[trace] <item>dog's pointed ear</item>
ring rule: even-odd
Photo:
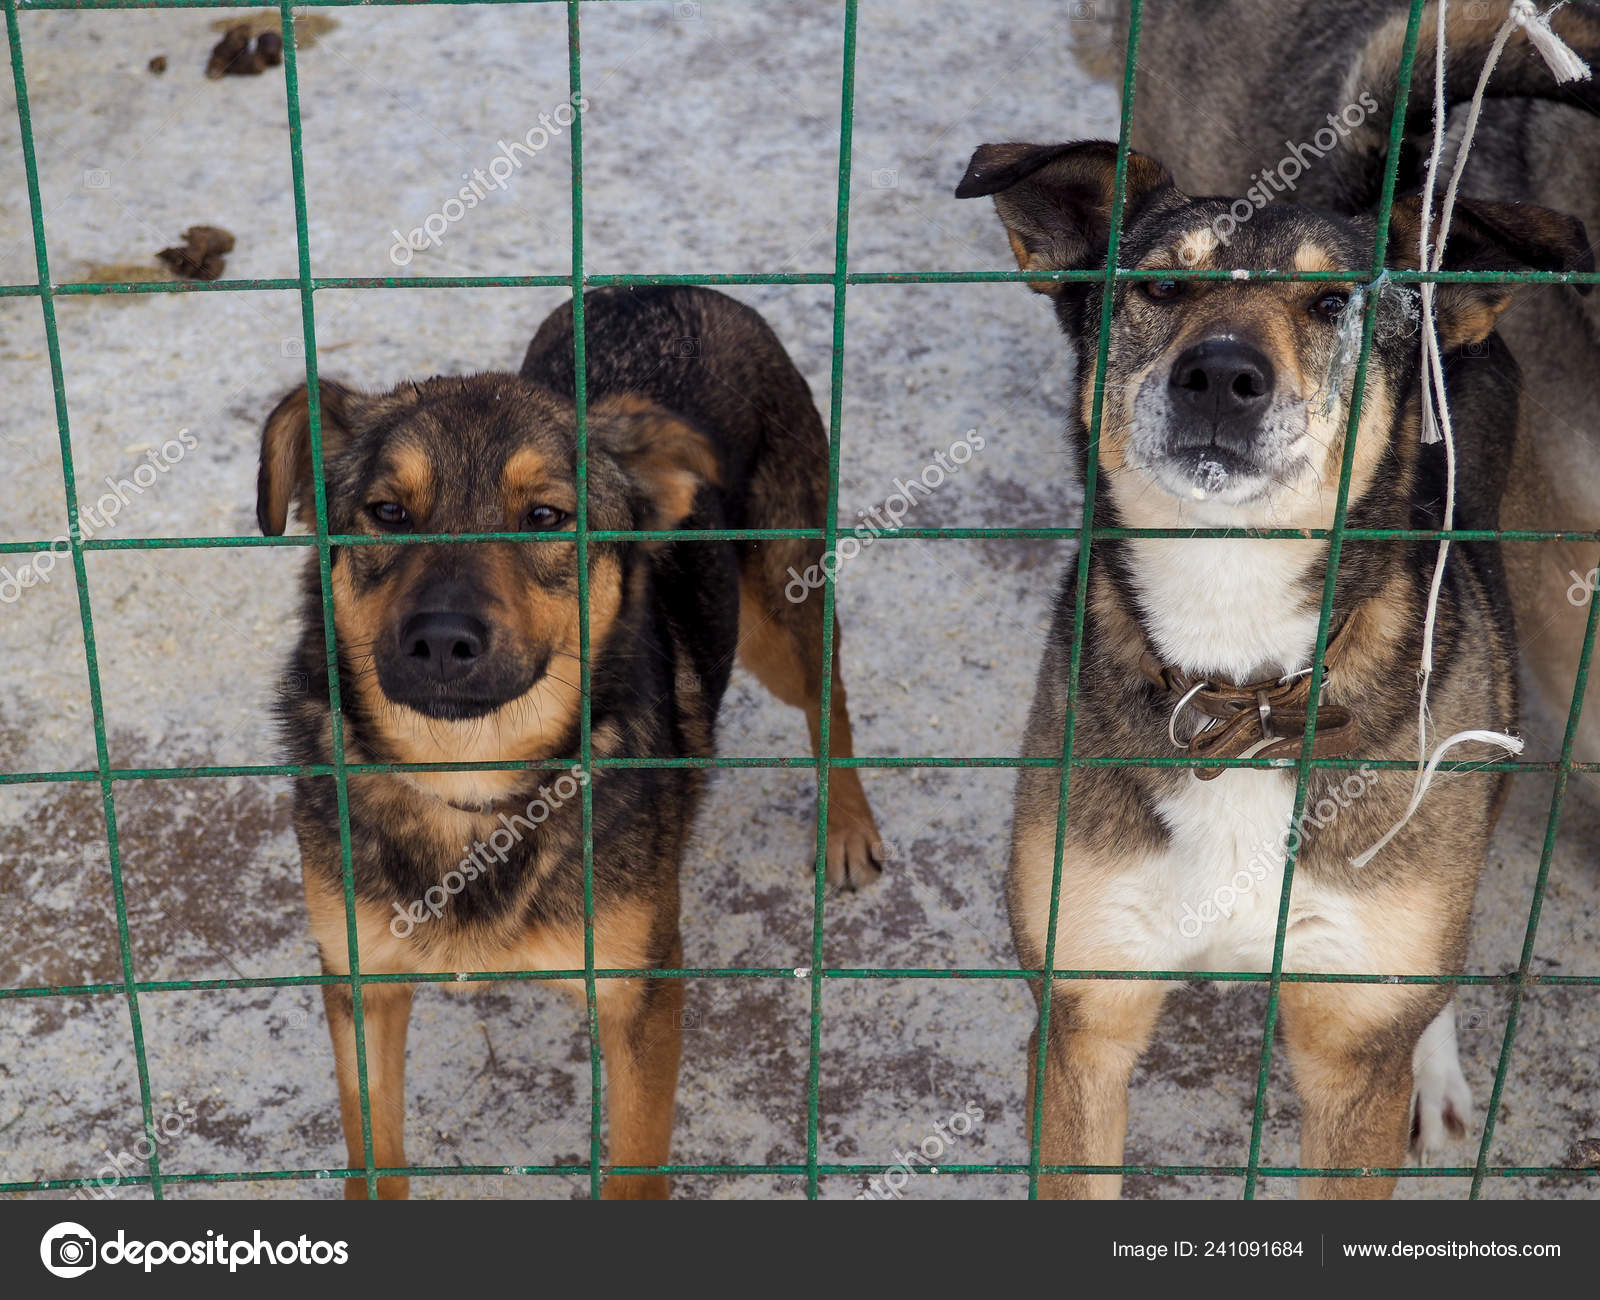
[[[1103,266],[1108,245],[1118,146],[1105,140],[1047,145],[1020,143],[984,144],[975,151],[955,194],[958,199],[992,194],[1020,269],[1027,271],[1082,270]],[[1146,155],[1128,153],[1124,190],[1124,212],[1158,189],[1174,186],[1172,177],[1162,165]],[[1063,286],[1055,281],[1028,281],[1034,291],[1056,294]]]
[[[621,394],[598,401],[589,411],[590,427],[595,443],[618,463],[629,480],[636,500],[642,504],[640,526],[643,530],[669,530],[677,528],[692,512],[701,485],[721,483],[717,454],[708,437],[688,421],[637,394]]]
[[[257,519],[263,535],[278,536],[284,534],[291,502],[297,503],[301,519],[311,518],[314,508],[308,388],[304,384],[283,397],[270,414],[263,428],[258,479]],[[353,410],[363,396],[333,380],[319,380],[321,442],[324,461],[339,450],[348,437]]]
[[[1530,204],[1493,202],[1474,199],[1457,201],[1445,247],[1444,271],[1594,271],[1596,262],[1583,223],[1574,217]],[[1441,344],[1448,349],[1468,346],[1487,338],[1518,286],[1508,283],[1440,283],[1435,294],[1435,315]],[[1421,213],[1421,197],[1413,195],[1395,200],[1390,223],[1390,265],[1410,269],[1417,268]],[[1574,286],[1582,293],[1590,291],[1587,284]],[[1439,231],[1436,214],[1434,240]]]

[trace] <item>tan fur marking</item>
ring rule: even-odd
[[[433,509],[435,491],[433,471],[430,457],[419,445],[399,441],[393,445],[388,454],[388,469],[389,477],[401,500],[414,517],[425,520]]]
[[[714,449],[702,433],[654,403],[633,394],[622,394],[597,402],[593,412],[600,426],[598,436],[621,460],[629,473],[646,486],[657,510],[647,527],[664,530],[676,527],[690,512],[701,482],[720,483],[720,469]]]
[[[1126,860],[1108,859],[1086,852],[1074,842],[1070,822],[1062,857],[1063,894],[1070,880],[1073,906],[1058,909],[1055,952],[1057,968],[1096,969],[1126,968],[1123,957],[1100,933],[1100,903],[1106,884],[1131,866]],[[1028,926],[1027,940],[1040,960],[1045,952],[1050,899],[1054,876],[1055,830],[1053,822],[1032,822],[1019,828],[1012,857],[1013,867],[1009,887],[1012,916],[1023,918]]]
[[[374,1163],[378,1168],[406,1166],[404,1146],[404,1080],[406,1037],[414,989],[408,985],[368,985],[363,987],[363,1013],[368,1089]],[[350,1168],[363,1168],[365,1163],[361,1116],[361,1101],[351,993],[346,987],[324,985],[323,996],[334,1052],[341,1116]],[[408,1178],[379,1178],[377,1187],[379,1200],[405,1199],[410,1191]],[[367,1200],[367,1188],[363,1178],[345,1179],[344,1194],[346,1200]]]
[[[1288,984],[1282,990],[1283,1029],[1294,1080],[1302,1102],[1301,1161],[1308,1168],[1379,1168],[1403,1166],[1406,1161],[1412,1084],[1412,1040],[1402,1040],[1395,1029],[1411,1007],[1414,1019],[1426,1024],[1443,1004],[1444,990],[1420,986]],[[1386,1199],[1393,1193],[1393,1178],[1303,1178],[1300,1190],[1303,1199]],[[1414,955],[1409,963],[1379,964],[1379,969],[1409,969],[1418,963]]]
[[[517,514],[526,507],[535,504],[547,504],[570,513],[576,510],[576,501],[572,487],[565,475],[570,473],[570,467],[553,466],[541,451],[532,447],[522,447],[508,457],[502,472],[502,485],[506,502],[508,522],[515,527]],[[562,531],[575,530],[575,522],[569,520]]]
[[[1210,227],[1186,232],[1173,252],[1173,261],[1180,266],[1193,269],[1214,269],[1218,264],[1217,256],[1220,242]]]
[[[1314,243],[1303,243],[1296,247],[1293,270],[1300,272],[1329,272],[1341,270],[1339,262],[1329,251]]]
[[[815,647],[799,644],[791,629],[774,616],[772,604],[776,597],[758,571],[746,570],[741,574],[739,658],[776,698],[805,712],[813,756],[821,755],[821,625],[817,619]],[[859,860],[869,847],[881,847],[881,839],[857,769],[836,767],[829,776],[828,859],[830,869],[841,869],[846,853]],[[853,738],[839,650],[842,636],[835,619],[835,649],[830,697],[830,746],[833,757],[853,757]]]
[[[1055,1015],[1047,1057],[1042,1112],[1041,1155],[1046,1165],[1117,1165],[1123,1163],[1128,1116],[1128,1088],[1133,1068],[1147,1045],[1169,987],[1161,982],[1107,981],[1061,981],[1052,997]],[[1116,1199],[1121,1193],[1122,1175],[1044,1175],[1039,1182],[1040,1197],[1048,1199]],[[1034,1075],[1030,1069],[1027,1114],[1032,1113]],[[1036,1060],[1037,1032],[1030,1043],[1029,1060]]]
[[[1008,239],[1019,268],[1024,271],[1058,269],[1049,265],[1047,259],[1028,250],[1023,239],[1018,233],[1008,230]],[[1031,291],[1053,295],[1059,293],[1063,286],[1060,282],[1048,280],[1031,280],[1025,282]]]
[[[584,935],[582,925],[546,928],[506,936],[483,929],[455,930],[450,938],[425,946],[414,937],[398,938],[390,927],[398,915],[391,909],[358,897],[356,904],[358,947],[364,974],[389,974],[523,970],[581,970],[584,966]],[[650,965],[650,939],[657,912],[647,899],[628,898],[607,906],[595,919],[595,963],[598,968],[636,968]],[[305,872],[305,894],[312,932],[319,944],[328,973],[349,974],[343,895],[321,871]],[[553,982],[581,997],[583,990],[581,980]],[[416,926],[415,935],[433,939],[427,928],[436,923],[431,920]],[[623,987],[637,984],[635,980],[605,981]]]
[[[270,534],[281,534],[286,526],[289,506],[301,483],[309,475],[308,422],[308,402],[303,388],[270,414],[263,436],[261,479],[264,491],[259,506]]]
[[[1406,609],[1408,579],[1398,572],[1381,592],[1353,608],[1338,634],[1337,654],[1329,666],[1329,685],[1336,688],[1342,670],[1347,675],[1357,664],[1363,671],[1373,662],[1382,662],[1388,652],[1409,630]]]

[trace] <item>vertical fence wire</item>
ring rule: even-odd
[[[1087,606],[1098,472],[1098,455],[1124,207],[1127,167],[1136,82],[1136,58],[1143,13],[1143,0],[1129,0],[1129,24],[1122,91],[1120,120],[1093,384],[1081,522],[1078,544],[1073,633],[1065,700],[1065,719],[1044,961],[1047,977],[1041,981],[1031,1093],[1029,1199],[1037,1199],[1042,1162],[1044,1100],[1055,977],[1055,962],[1078,699],[1083,650],[1083,630]]]
[[[1289,826],[1299,826],[1309,789],[1317,719],[1348,506],[1368,366],[1382,292],[1366,293],[1361,344],[1352,386],[1334,516],[1332,524],[1317,633],[1311,665],[1306,718]],[[1291,835],[1286,852],[1256,1084],[1244,1199],[1253,1199],[1257,1190],[1275,1030],[1281,994],[1285,945],[1293,884],[1301,837]],[[1368,282],[1378,280],[1386,265],[1391,215],[1424,0],[1411,0],[1399,71],[1382,191],[1377,214],[1374,259],[1367,275]]]
[[[591,682],[591,625],[589,603],[589,552],[586,322],[584,291],[582,113],[575,111],[570,129],[572,250],[571,271],[574,341],[576,553],[579,612],[580,758],[584,775],[581,791],[583,895],[584,915],[584,990],[590,1066],[590,1123],[588,1173],[590,1198],[601,1196],[603,1065],[598,1016],[595,965],[595,929]],[[570,97],[575,108],[581,95],[580,0],[567,0],[567,32]]]
[[[836,603],[835,582],[830,579],[823,585],[823,630],[817,775],[817,807],[813,897],[813,925],[809,979],[810,1000],[807,1086],[806,1191],[809,1200],[819,1196],[820,1072],[824,967],[824,919],[826,884],[827,818],[832,749],[831,740],[832,677],[838,647],[834,633]],[[857,0],[845,0],[838,158],[828,454],[828,477],[824,529],[824,557],[834,551],[837,542],[846,320],[846,287],[852,146]]]
[[[340,674],[332,583],[332,563],[323,462],[324,450],[308,216],[293,9],[288,0],[280,0],[280,10],[296,231],[299,289],[305,357],[315,536],[330,711],[330,741],[332,749],[346,927],[346,944],[355,1046],[364,1175],[369,1198],[377,1197],[362,983],[353,873],[353,862]]]
[[[1471,1183],[1469,1199],[1478,1200],[1483,1191],[1505,1080],[1508,1072],[1523,1002],[1528,988],[1536,937],[1572,764],[1571,755],[1576,740],[1595,645],[1597,618],[1600,614],[1600,600],[1591,593],[1585,632],[1557,770],[1524,941],[1510,996],[1505,1029]]]
[[[63,364],[51,282],[43,208],[33,136],[16,2],[6,0],[6,19],[27,189],[41,310],[49,360],[67,516],[69,542],[80,613],[102,809],[104,818],[123,984],[134,1050],[144,1131],[151,1148],[147,1163],[152,1197],[162,1199],[162,1183],[143,1024],[134,973],[103,700],[86,563],[83,548]]]

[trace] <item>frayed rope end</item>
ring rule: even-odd
[[[1543,14],[1538,12],[1531,0],[1514,0],[1510,10],[1510,18],[1520,26],[1548,66],[1558,83],[1589,79],[1592,74],[1588,64],[1580,57],[1550,27],[1550,17],[1560,5]]]

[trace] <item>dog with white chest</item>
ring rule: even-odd
[[[1054,949],[1055,970],[1270,970],[1288,845],[1298,845],[1282,967],[1291,973],[1449,975],[1462,969],[1473,896],[1508,778],[1492,773],[1442,776],[1404,829],[1364,867],[1353,862],[1406,812],[1412,773],[1361,768],[1362,761],[1417,759],[1417,669],[1435,543],[1349,539],[1339,559],[1312,754],[1350,764],[1313,769],[1303,818],[1294,826],[1295,770],[1206,766],[1074,767],[1071,778]],[[1354,388],[1349,342],[1362,302],[1359,282],[1164,279],[1156,276],[1114,286],[1098,443],[1097,524],[1138,529],[1330,529],[1335,517]],[[1104,757],[1299,758],[1330,547],[1326,537],[1154,537],[1096,540],[1089,560],[1082,629],[1076,628],[1077,565],[1062,579],[1026,734],[1026,756],[1060,757],[1074,633],[1083,636],[1074,753]],[[1449,984],[1287,982],[1280,993],[1281,1025],[1303,1110],[1301,1164],[1315,1169],[1391,1168],[1462,1120],[1470,1101],[1455,1060]],[[1169,981],[1061,979],[1053,990],[1043,1101],[1043,1159],[1047,1165],[1122,1165],[1130,1072],[1154,1031]],[[1220,248],[1208,234],[1229,200],[1186,196],[1159,162],[1128,156],[1119,265],[1139,271],[1247,267],[1333,272],[1372,264],[1376,222],[1277,202]],[[1043,273],[1105,266],[1117,149],[1092,143],[983,145],[974,155],[957,197],[992,195],[1021,269]],[[1419,341],[1406,322],[1405,288],[1382,293],[1360,406],[1345,522],[1355,529],[1439,528],[1443,511],[1443,451],[1419,443]],[[1460,461],[1455,527],[1494,528],[1516,431],[1519,372],[1493,331],[1508,284],[1441,284],[1436,309]],[[1514,639],[1499,548],[1471,543],[1453,548],[1439,605],[1431,692],[1432,734],[1517,726]],[[1588,248],[1578,221],[1533,207],[1463,202],[1450,230],[1448,270],[1576,269]],[[1026,968],[1044,967],[1057,847],[1058,772],[1032,767],[1019,774],[1008,888],[1014,942]],[[1071,423],[1080,471],[1087,470],[1105,282],[1038,280],[1075,350],[1080,392]],[[1392,266],[1416,255],[1420,204],[1399,199],[1388,232]],[[1062,1174],[1041,1181],[1045,1195],[1115,1197],[1118,1174]],[[1305,1179],[1307,1196],[1386,1197],[1392,1177]],[[1451,758],[1489,761],[1501,751],[1466,743]]]

